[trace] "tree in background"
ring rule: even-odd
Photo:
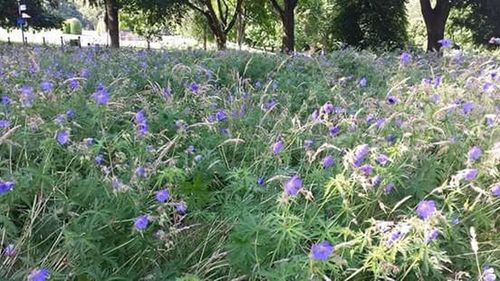
[[[365,47],[375,47],[398,48],[403,47],[408,39],[407,31],[408,23],[406,9],[406,0],[387,0],[383,1],[365,0],[335,0],[333,6],[331,32],[333,38],[353,46]]]
[[[496,0],[466,0],[455,3],[456,11],[457,12],[450,14],[451,25],[455,28],[463,28],[470,31],[472,36],[472,43],[479,45],[483,45],[488,44],[489,39],[493,37],[500,37],[500,1]]]
[[[283,28],[282,47],[282,52],[290,53],[295,50],[295,9],[299,0],[283,0],[283,4],[278,3],[278,0],[270,0],[273,7],[278,14],[281,20]]]
[[[420,0],[421,9],[424,20],[426,26],[427,36],[427,51],[439,51],[441,47],[439,41],[443,39],[447,20],[450,12],[451,7],[451,3],[447,0],[436,0],[436,5],[432,6],[431,0]]]
[[[50,28],[60,28],[64,19],[50,12],[50,8],[56,5],[56,2],[52,2],[41,0],[23,0],[20,4],[26,4],[27,8],[26,13],[32,18],[28,19],[28,26],[35,29]],[[17,27],[17,19],[19,15],[17,0],[0,0],[0,27],[9,28]]]
[[[219,0],[215,1],[209,0],[181,0],[184,4],[203,15],[206,19],[208,25],[216,40],[217,47],[220,51],[226,49],[228,33],[231,31],[236,22],[238,15],[241,11],[243,0]]]

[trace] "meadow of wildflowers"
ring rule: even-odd
[[[349,50],[313,57],[258,54],[240,52],[152,51],[89,49],[64,50],[36,47],[16,48],[0,45],[0,280],[10,280],[468,280],[495,280],[500,270],[500,165],[500,58],[492,54],[472,54],[446,50],[442,57],[408,52],[378,54]]]

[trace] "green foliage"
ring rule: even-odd
[[[402,48],[408,39],[407,30],[408,23],[406,9],[407,0],[370,1],[368,0],[334,0],[332,16],[333,20],[330,29],[334,39],[349,44],[347,45],[363,47]]]
[[[82,33],[82,25],[80,21],[76,18],[70,18],[72,19],[67,19],[63,24],[63,32],[66,34],[81,35]]]

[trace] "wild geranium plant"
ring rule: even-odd
[[[14,48],[1,45],[0,50],[0,275],[2,280],[481,280],[494,280],[500,268],[498,211],[500,207],[499,132],[500,61],[496,55],[446,51],[441,58],[411,51],[379,54],[347,49],[312,57],[298,54],[292,57],[229,51],[216,53],[197,51],[148,51],[97,49]],[[453,41],[441,41],[443,48],[452,48]]]

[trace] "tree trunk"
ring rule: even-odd
[[[283,27],[283,31],[284,31],[283,35],[282,44],[282,51],[286,53],[294,53],[294,45],[295,41],[294,34],[295,23],[294,12],[295,6],[292,2],[295,0],[290,1],[286,0],[282,17]]]
[[[106,23],[108,30],[111,42],[111,47],[115,48],[119,48],[119,24],[118,13],[119,9],[116,0],[106,0],[105,2],[106,16]]]
[[[434,8],[431,5],[430,0],[420,0],[421,9],[426,27],[428,40],[427,43],[427,52],[432,52],[430,51],[436,52],[440,51],[441,45],[438,41],[444,38],[444,34],[446,23],[450,10],[450,5],[448,0],[438,0]]]
[[[225,33],[223,32],[219,34],[215,34],[216,38],[217,48],[219,50],[225,50],[227,46],[226,45],[227,41],[227,37]]]
[[[241,50],[243,41],[244,41],[245,35],[245,22],[243,16],[243,12],[239,13],[238,12],[237,21],[237,42],[240,50]]]

